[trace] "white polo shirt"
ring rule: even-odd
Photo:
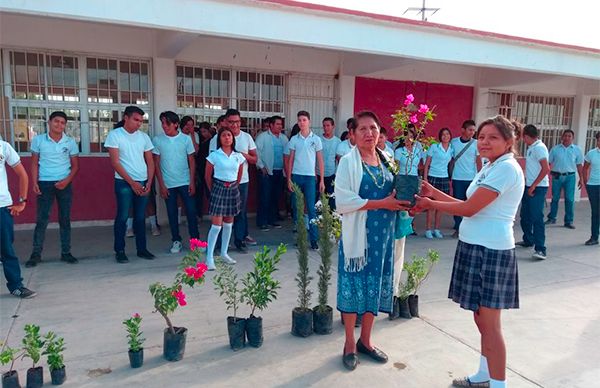
[[[505,154],[492,163],[487,164],[477,173],[466,192],[467,198],[471,197],[478,188],[482,187],[497,192],[498,197],[472,217],[464,217],[459,228],[459,239],[464,242],[475,245],[480,245],[489,249],[502,250],[511,249],[515,247],[513,228],[515,216],[523,195],[525,183],[522,169],[512,154]]]
[[[316,176],[315,170],[316,162],[316,153],[323,150],[321,139],[311,131],[306,138],[299,133],[290,139],[289,143],[289,149],[295,152],[293,164],[292,174],[307,176]]]
[[[235,150],[239,153],[244,153],[248,154],[250,150],[256,150],[256,146],[254,141],[251,135],[243,131],[239,131],[241,132],[235,137]],[[242,176],[240,184],[249,183],[248,166],[248,162],[244,159],[244,163]],[[209,152],[216,151],[217,147],[217,140],[218,132],[211,140],[209,144]]]
[[[160,168],[166,188],[172,188],[189,185],[190,183],[190,173],[188,161],[188,155],[193,155],[195,151],[191,137],[180,132],[174,136],[168,136],[164,133],[156,136],[153,140],[154,147],[153,154],[160,155]]]
[[[453,147],[449,144],[448,148],[444,149],[441,143],[436,143],[431,145],[427,152],[427,157],[431,157],[431,160],[429,168],[428,176],[440,178],[448,178],[448,164],[452,158],[453,152]]]
[[[223,151],[220,147],[217,151],[211,152],[206,160],[214,166],[214,170],[213,174],[214,178],[226,182],[230,182],[237,181],[238,171],[240,164],[243,164],[246,160],[243,155],[237,152],[231,152],[229,156],[223,152]]]
[[[71,137],[63,133],[61,139],[57,142],[52,139],[48,133],[36,135],[32,140],[31,145],[31,152],[39,155],[39,172],[38,181],[59,181],[66,178],[71,173],[71,157],[79,155],[79,150],[76,141]]]
[[[123,127],[119,127],[110,131],[106,139],[105,144],[105,148],[115,148],[119,150],[119,161],[129,176],[136,181],[143,181],[147,180],[147,166],[144,157],[144,152],[151,151],[154,147],[150,138],[147,134],[139,130],[132,133],[127,132]],[[119,179],[123,179],[116,171],[115,178]]]
[[[460,157],[455,163],[452,175],[452,180],[472,181],[477,172],[477,166],[476,161],[479,154],[477,148],[477,140],[473,139],[473,143],[469,147]],[[460,137],[458,137],[451,140],[451,144],[453,151],[453,158],[456,159],[456,157],[469,143],[469,141],[463,142]]]
[[[589,179],[587,183],[589,185],[600,185],[600,149],[596,147],[592,149],[587,153],[584,160],[590,164],[590,170]]]
[[[20,157],[14,149],[10,144],[0,139],[0,208],[7,207],[12,205],[12,198],[8,187],[8,183],[6,169],[6,165],[13,167],[17,166],[20,162]]]
[[[531,186],[541,171],[541,166],[540,161],[545,160],[549,160],[549,154],[546,145],[539,139],[529,146],[526,152],[526,167],[525,172],[526,186]],[[547,174],[539,183],[537,187],[549,187],[549,179]]]
[[[324,137],[321,137],[322,146],[323,148],[324,170],[324,176],[329,177],[335,174],[336,170],[336,154],[337,148],[341,141],[338,137],[334,136],[328,139]]]

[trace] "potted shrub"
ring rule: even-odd
[[[46,344],[43,355],[47,355],[47,362],[50,370],[51,378],[52,385],[62,385],[66,379],[66,372],[63,353],[65,349],[64,338],[57,336],[54,332],[50,331],[45,335],[44,339]]]
[[[24,328],[25,335],[22,341],[23,349],[23,354],[22,358],[30,358],[32,361],[32,367],[27,370],[27,382],[26,384],[28,388],[37,388],[43,386],[43,366],[36,366],[41,357],[45,342],[42,339],[40,332],[40,328],[38,325],[30,324],[26,324]]]
[[[142,366],[144,357],[143,348],[143,343],[146,339],[142,337],[141,324],[142,319],[139,313],[135,313],[133,316],[123,321],[123,323],[126,327],[128,344],[129,345],[128,354],[131,368],[138,368]]]
[[[303,219],[304,209],[304,195],[298,186],[294,184],[293,188],[295,195],[295,202],[297,218],[297,232],[298,262],[299,268],[295,279],[299,290],[298,300],[299,306],[293,309],[292,314],[292,334],[297,336],[304,337],[310,336],[313,332],[313,313],[309,306],[312,292],[308,287],[312,278],[309,274],[308,261],[308,252],[307,229]]]
[[[238,276],[232,266],[225,264],[223,261],[219,260],[216,262],[217,272],[213,280],[215,289],[219,291],[219,295],[224,299],[228,310],[233,310],[233,316],[227,316],[227,324],[230,347],[235,351],[245,347],[246,339],[245,326],[246,328],[246,319],[237,317],[237,313],[238,307],[241,302],[241,291],[239,288],[239,283]]]
[[[429,249],[426,257],[419,257],[413,254],[412,262],[404,264],[404,270],[407,275],[405,284],[401,283],[400,285],[401,289],[400,305],[399,306],[401,316],[405,318],[415,317],[419,317],[418,306],[418,290],[428,276],[435,263],[439,261],[439,254],[437,251]]]
[[[9,370],[2,373],[2,388],[20,388],[19,377],[17,371],[13,369],[15,360],[22,355],[22,351],[18,349],[14,349],[7,346],[0,354],[0,364],[5,365],[10,364]]]
[[[257,309],[261,311],[266,308],[269,303],[276,299],[277,295],[277,291],[280,287],[280,282],[272,278],[275,271],[276,271],[282,255],[286,252],[286,245],[280,244],[273,256],[269,255],[271,251],[268,247],[264,246],[262,251],[256,253],[254,259],[254,268],[242,280],[243,288],[241,292],[241,300],[247,303],[251,310],[250,316],[246,321],[245,331],[247,336],[248,344],[254,347],[261,347],[263,340],[263,335],[262,318],[254,315]]]

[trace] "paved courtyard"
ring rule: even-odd
[[[291,336],[291,310],[296,304],[296,252],[290,227],[266,233],[252,228],[251,233],[261,244],[274,245],[286,241],[290,246],[276,275],[282,282],[278,300],[264,313],[265,341],[261,349],[247,348],[234,353],[228,346],[225,306],[212,286],[212,272],[204,285],[188,293],[188,306],[178,309],[172,317],[174,325],[188,327],[187,351],[182,361],[171,363],[162,359],[162,333],[165,321],[153,310],[148,285],[155,281],[170,281],[181,256],[168,254],[170,239],[166,226],[161,237],[148,236],[149,249],[158,256],[153,262],[135,258],[133,240],[127,240],[130,264],[117,264],[112,256],[112,227],[77,228],[73,230],[73,254],[81,259],[79,265],[68,265],[58,261],[58,230],[48,230],[43,264],[33,269],[23,268],[26,285],[40,293],[36,298],[22,301],[9,295],[4,288],[0,297],[1,339],[13,346],[19,345],[25,323],[35,323],[66,338],[67,387],[188,387],[211,386],[303,387],[308,386],[448,387],[452,377],[470,374],[478,364],[479,337],[471,315],[446,298],[456,240],[427,240],[421,235],[407,239],[407,257],[433,248],[441,251],[441,260],[420,292],[421,319],[389,321],[386,314],[378,316],[374,331],[374,343],[388,353],[391,362],[382,366],[362,358],[358,369],[351,373],[342,368],[343,329],[335,313],[333,334],[302,339]],[[508,352],[508,381],[510,387],[600,387],[600,248],[582,246],[589,237],[589,203],[584,200],[576,205],[576,231],[556,225],[547,228],[548,259],[544,261],[531,260],[531,250],[518,249],[522,309],[505,312],[503,323]],[[122,320],[135,312],[142,314],[145,338],[145,365],[140,369],[130,369]],[[23,262],[29,257],[32,231],[16,232],[16,250]],[[241,275],[250,269],[255,246],[246,256],[231,251],[238,262],[235,268]],[[310,267],[315,276],[320,259],[317,252],[310,251]],[[18,362],[20,380],[25,383],[26,362]],[[330,304],[335,306],[335,272],[330,294]],[[200,232],[205,235],[209,223],[203,221]],[[423,232],[422,217],[417,222],[418,230]],[[45,381],[49,384],[49,372],[45,366]],[[239,315],[249,315],[245,305]],[[311,286],[316,291],[316,279]]]

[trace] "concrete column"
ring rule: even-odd
[[[474,87],[473,110],[473,118],[477,124],[478,124],[489,117],[490,113],[488,110],[488,98],[489,88],[485,88],[476,86]]]
[[[578,93],[575,97],[574,101],[572,125],[572,129],[575,133],[575,139],[574,143],[578,145],[584,153],[585,149],[586,139],[588,129],[589,111],[591,96]],[[581,198],[581,190],[576,187],[575,197],[575,201],[579,201]],[[579,175],[577,179],[579,182]]]
[[[339,94],[338,92],[339,100],[336,121],[336,135],[339,136],[346,130],[346,120],[354,115],[355,76],[340,76],[337,84],[339,85]]]

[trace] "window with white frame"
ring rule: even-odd
[[[295,74],[290,76],[289,83],[290,117],[296,118],[297,111],[304,110],[309,112],[311,116],[311,130],[320,136],[322,133],[322,120],[326,117],[335,117],[335,81],[333,76],[308,74]],[[344,124],[341,128],[345,128]]]
[[[590,150],[596,147],[596,141],[595,137],[596,133],[600,132],[600,97],[590,99],[590,103],[588,119],[588,127],[586,135],[586,139],[585,150],[586,153]]]

